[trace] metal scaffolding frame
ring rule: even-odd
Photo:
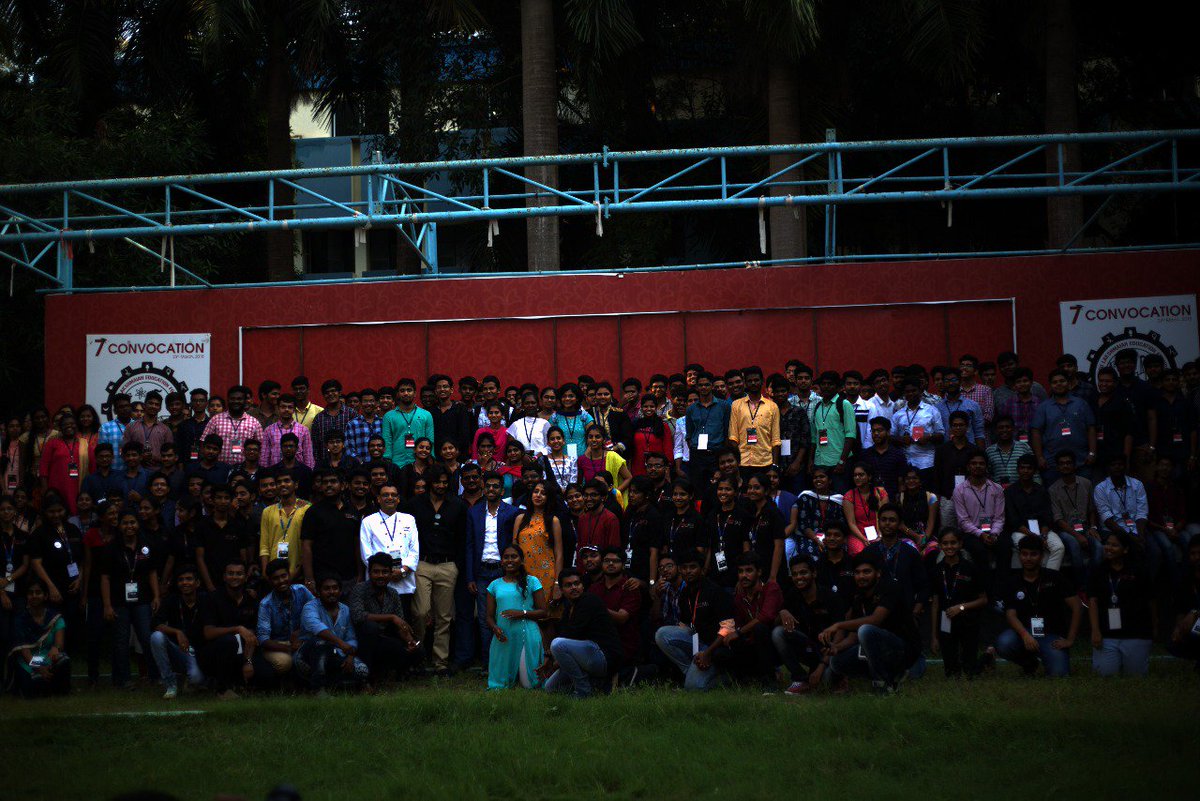
[[[851,142],[644,151],[390,164],[379,161],[356,166],[0,185],[0,258],[49,282],[52,291],[115,291],[131,287],[74,287],[74,247],[98,240],[122,240],[170,268],[169,285],[158,289],[214,286],[174,261],[174,237],[200,237],[226,233],[392,228],[420,255],[423,276],[438,274],[437,225],[480,221],[492,233],[493,221],[551,215],[595,217],[597,236],[603,236],[603,222],[616,214],[758,209],[761,256],[766,254],[765,211],[774,207],[820,206],[825,210],[823,255],[801,259],[768,259],[685,266],[691,268],[790,263],[1048,253],[1076,250],[1075,243],[1115,195],[1192,192],[1200,187],[1200,130],[1180,130]],[[953,203],[981,199],[1033,199],[1093,195],[1105,201],[1064,246],[1055,250],[837,254],[837,208],[867,203],[941,203],[951,216]],[[562,190],[528,178],[524,171],[549,164],[591,174],[589,185]],[[343,202],[305,185],[305,180],[357,177],[364,188],[363,201]],[[649,185],[622,186],[620,166],[636,164],[640,171],[664,175]],[[425,185],[431,175],[471,189],[453,193],[436,192]],[[789,166],[757,179],[768,156],[791,156]],[[1084,168],[1068,170],[1066,151],[1074,145],[1083,153]],[[275,202],[280,186],[294,191],[293,203]],[[257,205],[230,202],[230,195],[263,198]],[[805,166],[813,165],[820,177],[806,178]],[[276,285],[295,282],[261,282],[227,286]],[[1165,244],[1161,247],[1195,247],[1194,243]],[[180,276],[195,282],[176,284]]]

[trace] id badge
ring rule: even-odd
[[[74,562],[70,562],[67,566],[67,573],[68,577],[73,579],[78,577],[80,573],[79,566]]]
[[[124,586],[125,600],[128,603],[137,603],[139,600],[139,584],[135,581],[126,582]]]
[[[632,566],[633,550],[631,546],[626,548],[625,555],[625,568],[629,570]]]
[[[865,662],[868,661],[867,657],[863,649],[863,646],[860,644],[857,648],[857,655],[858,659]]]
[[[989,517],[984,517],[980,519],[980,529],[983,534],[990,534],[992,529],[991,522],[992,524],[992,519]]]
[[[38,669],[45,666],[46,660],[45,656],[41,655],[36,655],[31,657],[29,665],[32,669]]]
[[[1040,617],[1031,617],[1030,634],[1034,637],[1041,637],[1045,635],[1044,619]]]
[[[1131,530],[1135,529],[1135,521],[1131,518],[1127,517],[1123,519],[1123,526],[1127,529]]]
[[[405,449],[415,449],[415,438],[410,434],[406,434],[404,442]]]
[[[1194,636],[1200,636],[1200,617],[1198,617],[1191,630],[1191,634]]]
[[[231,448],[231,454],[233,458],[238,459],[242,459],[243,449],[241,445],[232,445]]]
[[[1121,619],[1121,611],[1119,607],[1108,608],[1108,628],[1114,631],[1118,631],[1122,628]]]
[[[942,611],[940,614],[940,624],[939,628],[942,633],[949,634],[951,633],[952,625],[952,621],[946,612]]]
[[[5,591],[9,593],[15,593],[16,589],[12,579],[12,576],[14,565],[10,563],[6,565],[5,577],[7,581],[5,587]]]
[[[1183,442],[1183,437],[1182,433],[1177,431],[1173,435],[1173,442],[1178,444]]]
[[[1067,424],[1063,424],[1060,430],[1062,437],[1067,437],[1071,436],[1071,427]]]
[[[791,439],[782,439],[780,445],[780,450],[781,456],[788,457],[792,455]]]
[[[80,474],[78,465],[74,464],[69,464],[68,469],[68,477],[70,478],[77,479]]]
[[[705,451],[708,449],[709,437],[708,433],[702,433],[698,435],[697,442],[697,451]]]
[[[18,484],[18,480],[16,475],[10,474],[6,476],[6,485],[9,491],[13,491],[17,488]]]
[[[573,460],[578,458],[578,448],[577,444],[573,443],[569,443],[567,446],[567,454],[569,458]]]
[[[914,442],[919,442],[923,439],[925,432],[924,426],[913,426],[911,430],[911,437]]]
[[[199,459],[199,452],[197,448],[193,447],[190,452],[190,459],[194,461]]]
[[[606,438],[604,444],[605,450],[614,450],[614,444],[612,440]]]
[[[1017,440],[1020,442],[1026,443],[1029,441],[1029,437],[1028,433],[1024,432],[1020,432],[1017,437]]]
[[[277,558],[285,558],[289,556],[289,544],[285,539],[277,545]]]
[[[1096,433],[1097,441],[1101,443],[1104,442],[1104,432],[1102,428],[1099,428]]]
[[[1073,531],[1077,534],[1082,534],[1084,531],[1084,525],[1081,519],[1074,519],[1072,522],[1072,527]]]
[[[401,552],[398,550],[393,550],[388,552],[391,557],[396,564],[393,566],[399,567],[402,561],[401,556]]]
[[[700,653],[700,642],[698,633],[694,632],[692,634],[692,652],[694,656]]]
[[[718,550],[715,554],[715,562],[718,572],[722,572],[727,570],[728,565],[726,556],[724,550]]]
[[[747,443],[752,445],[758,443],[757,428],[749,428],[747,431]]]
[[[822,429],[823,430],[819,430],[818,437],[818,444],[822,446],[826,446],[829,444],[829,440],[828,435],[826,430]]]

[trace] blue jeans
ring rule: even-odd
[[[661,651],[680,671],[684,676],[684,687],[688,690],[703,691],[723,682],[726,677],[724,671],[713,665],[703,671],[693,661],[692,634],[688,628],[679,626],[665,626],[659,628],[655,634],[655,641]],[[702,642],[701,647],[707,647]]]
[[[1000,656],[1021,666],[1026,672],[1031,674],[1035,672],[1040,657],[1048,677],[1067,677],[1070,673],[1070,654],[1068,650],[1055,649],[1051,643],[1064,637],[1058,633],[1048,633],[1043,636],[1034,638],[1038,645],[1038,651],[1032,652],[1027,650],[1020,636],[1010,627],[999,634],[996,641],[996,649]]]
[[[490,647],[493,636],[487,616],[487,588],[491,582],[502,575],[502,569],[494,569],[478,566],[475,572],[477,592],[475,599],[476,618],[480,635],[482,665],[487,666]]]
[[[343,668],[347,657],[335,652],[335,648],[331,643],[318,639],[313,639],[303,644],[296,655],[307,667],[308,680],[312,689],[323,689],[332,685],[343,684],[357,684],[369,679],[369,670],[367,664],[356,657],[348,657],[354,661],[352,673],[346,673]]]
[[[1075,581],[1078,586],[1086,587],[1092,570],[1103,561],[1102,538],[1087,537],[1087,545],[1081,545],[1077,540],[1073,532],[1059,534],[1066,549],[1075,573]]]
[[[180,649],[175,638],[160,631],[155,631],[151,634],[150,647],[154,662],[162,678],[163,686],[169,689],[175,689],[177,685],[176,673],[184,673],[192,685],[201,685],[206,679],[200,668],[194,653],[187,653]]]
[[[131,680],[130,656],[130,630],[132,629],[150,663],[150,680],[157,680],[157,668],[151,659],[151,621],[152,615],[149,603],[138,604],[114,607],[115,619],[113,626],[113,655],[112,676],[115,687],[123,687]]]
[[[772,641],[783,663],[787,667],[792,681],[797,682],[806,680],[808,676],[822,661],[822,655],[819,643],[798,630],[789,632],[782,626],[776,626],[772,633]]]
[[[830,661],[831,677],[840,676],[868,675],[874,683],[895,684],[905,673],[912,663],[906,656],[906,647],[903,639],[891,632],[870,624],[858,627],[857,634],[860,645],[839,652]],[[860,658],[860,649],[864,658]]]
[[[1098,675],[1107,677],[1123,673],[1127,675],[1144,676],[1148,674],[1150,652],[1153,640],[1145,639],[1123,639],[1104,638],[1100,647],[1093,650],[1092,668]]]
[[[589,697],[593,693],[592,680],[605,678],[608,672],[607,660],[603,652],[595,642],[588,640],[575,640],[561,637],[552,640],[550,650],[558,668],[544,684],[544,689],[549,692],[572,690],[577,698]]]

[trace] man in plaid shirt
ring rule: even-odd
[[[259,422],[246,413],[246,405],[251,393],[249,387],[238,385],[229,388],[226,396],[227,410],[212,417],[204,431],[204,438],[214,433],[222,438],[220,461],[227,464],[240,464],[243,460],[243,446],[245,441],[252,438],[262,441],[263,431]]]
[[[311,427],[313,451],[320,465],[328,465],[328,455],[325,448],[325,438],[330,431],[335,430],[345,433],[350,422],[358,416],[344,403],[341,395],[343,386],[337,379],[329,379],[322,384],[322,394],[325,401],[325,409],[315,416]]]
[[[983,421],[985,426],[991,426],[995,414],[993,392],[992,388],[979,383],[977,373],[978,359],[971,355],[963,355],[960,359],[961,389],[962,396],[975,402],[980,408],[983,414]]]
[[[363,464],[369,461],[368,445],[372,437],[382,436],[382,419],[378,414],[378,399],[376,390],[367,387],[360,392],[359,416],[349,421],[344,430],[346,453]]]

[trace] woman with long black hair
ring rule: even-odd
[[[539,687],[541,682],[535,671],[544,659],[543,638],[537,621],[545,619],[548,615],[546,594],[540,579],[528,574],[524,565],[524,554],[516,544],[509,544],[501,554],[502,576],[492,581],[487,588],[487,620],[494,636],[488,654],[488,689],[505,689],[519,685],[527,689]]]

